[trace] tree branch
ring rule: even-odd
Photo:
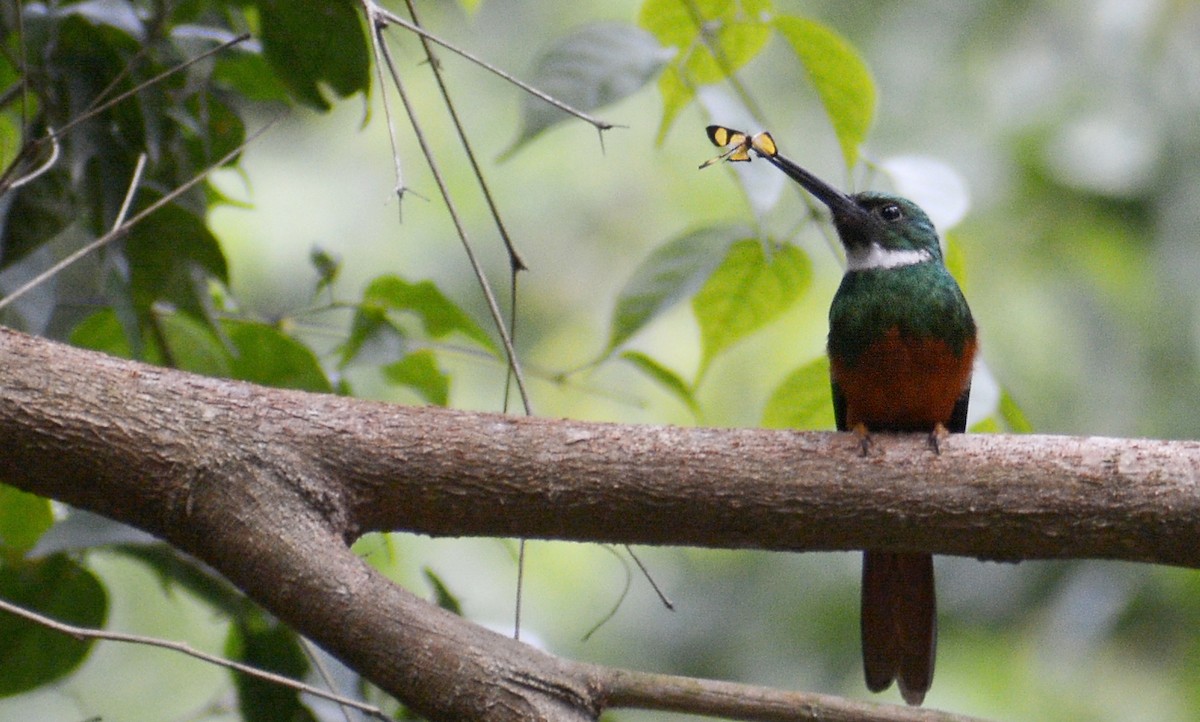
[[[564,660],[472,625],[411,595],[382,577],[348,550],[348,543],[369,530],[405,530],[437,535],[479,535],[790,550],[909,549],[996,559],[1098,557],[1200,567],[1200,442],[969,435],[953,437],[936,456],[919,436],[880,437],[864,458],[855,439],[832,433],[616,425],[415,408],[251,386],[129,362],[0,329],[0,452],[6,483],[141,527],[208,562],[272,612],[429,718],[468,720],[593,720],[610,704],[736,715],[743,719],[810,719],[815,708],[830,719],[954,720],[942,713],[884,706],[608,669]]]

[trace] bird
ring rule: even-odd
[[[961,288],[946,267],[938,233],[927,215],[916,203],[894,194],[870,191],[847,195],[778,153],[774,139],[765,131],[752,136],[720,126],[709,126],[708,137],[717,145],[737,144],[727,160],[751,160],[748,148],[790,177],[830,210],[833,223],[846,255],[846,270],[830,305],[827,350],[836,429],[856,432],[862,454],[869,453],[871,432],[925,432],[933,451],[939,454],[948,434],[965,432],[974,358],[977,350],[977,327]],[[861,613],[862,656],[866,685],[873,692],[881,692],[896,682],[906,704],[919,706],[932,686],[937,638],[936,601],[932,555],[922,551],[867,550],[863,554]]]

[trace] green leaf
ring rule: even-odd
[[[606,350],[606,354],[622,344],[660,314],[697,290],[719,262],[731,244],[739,238],[744,238],[749,231],[741,226],[715,226],[691,231],[664,244],[653,251],[639,266],[619,294],[615,306]]]
[[[228,283],[228,271],[224,255],[216,238],[207,227],[202,217],[176,203],[170,203],[153,212],[133,227],[125,241],[125,250],[130,266],[130,284],[135,307],[142,318],[147,318],[154,301],[166,300],[198,319],[206,319],[208,315],[207,284],[197,277],[196,271],[200,270],[223,283]],[[144,199],[143,206],[153,201],[153,197]]]
[[[69,335],[69,341],[72,345],[101,352],[122,358],[134,358],[133,351],[115,310],[109,308],[97,312],[80,321]],[[143,360],[149,363],[161,363],[161,354],[156,344],[148,344],[143,350]]]
[[[828,27],[809,19],[793,16],[779,16],[773,22],[775,27],[789,43],[805,68],[826,110],[840,144],[847,167],[852,167],[857,161],[859,148],[865,138],[873,120],[876,101],[876,88],[866,64],[849,42]]]
[[[399,360],[383,367],[382,371],[389,382],[411,388],[432,404],[443,406],[448,405],[449,385],[449,377],[439,368],[433,351],[426,349],[407,354]]]
[[[745,239],[731,246],[724,259],[692,300],[693,312],[700,326],[702,354],[697,380],[702,379],[711,361],[722,351],[777,318],[802,296],[811,283],[811,265],[807,256],[798,248],[788,245],[777,248],[769,260],[764,254],[762,244],[756,239]]]
[[[170,355],[171,367],[209,376],[226,378],[233,376],[233,359],[231,353],[221,342],[209,327],[182,313],[157,314],[157,320]]]
[[[605,22],[588,25],[554,42],[536,61],[530,81],[532,85],[578,110],[586,112],[612,103],[636,92],[661,70],[668,56],[652,35],[634,25],[618,22]],[[574,116],[528,94],[522,96],[522,125],[517,138],[503,157],[509,156],[525,143],[547,128]]]
[[[326,85],[342,98],[369,88],[369,56],[363,29],[357,13],[357,4],[351,0],[258,0],[264,56],[297,101],[324,112],[331,107],[320,91],[319,86]]]
[[[22,556],[35,546],[39,539],[54,523],[53,514],[49,500],[0,483],[0,552],[5,556]]]
[[[435,601],[438,606],[457,615],[462,616],[462,611],[461,604],[457,596],[452,593],[444,582],[431,568],[425,567],[423,570],[424,575],[434,590],[435,596]]]
[[[1034,429],[1023,411],[1006,389],[1001,389],[999,412],[1002,419],[1013,433],[1032,433]]]
[[[765,428],[823,429],[833,429],[835,425],[830,387],[829,366],[828,358],[823,355],[793,370],[772,393],[765,406],[761,423]]]
[[[697,86],[718,82],[727,78],[757,55],[770,38],[770,26],[765,22],[772,10],[771,0],[645,0],[639,13],[638,24],[654,35],[663,47],[676,49],[676,54],[658,84],[664,100],[664,114],[656,140],[661,143],[678,112],[690,101]]]
[[[686,405],[689,410],[697,418],[701,416],[699,406],[691,390],[678,374],[644,353],[633,351],[627,351],[621,354],[621,358],[631,363]]]
[[[54,169],[12,192],[11,204],[0,204],[0,268],[10,265],[53,238],[75,219],[77,199],[70,188],[67,170]]]
[[[298,389],[325,393],[332,392],[332,386],[313,353],[308,347],[283,333],[273,326],[256,322],[237,320],[222,321],[222,328],[234,346],[235,353],[231,363],[230,374],[232,378],[275,387]]]
[[[406,311],[415,314],[421,321],[426,332],[433,338],[442,338],[456,331],[498,356],[498,351],[491,339],[475,321],[442,293],[431,280],[411,283],[395,274],[377,277],[365,290],[362,303],[363,307],[389,311]]]
[[[962,250],[962,246],[955,233],[951,231],[944,234],[943,243],[945,254],[944,263],[965,294],[967,290],[966,259]]]
[[[282,623],[258,612],[242,616],[231,627],[226,647],[228,655],[237,661],[295,679],[302,679],[309,670],[309,663],[296,633]],[[242,719],[246,722],[316,722],[316,717],[302,702],[297,690],[239,672],[233,672]]]
[[[185,589],[216,609],[233,619],[242,616],[252,605],[242,593],[227,580],[193,558],[162,542],[112,544],[111,538],[101,537],[96,543],[107,545],[110,550],[140,562],[154,572],[162,588],[169,592],[178,587]]]
[[[94,628],[103,626],[107,613],[107,596],[103,585],[93,574],[62,554],[13,565],[0,566],[0,598],[60,621],[80,626]],[[65,676],[79,666],[92,646],[92,640],[79,640],[3,612],[0,616],[0,697],[14,695],[41,687]]]

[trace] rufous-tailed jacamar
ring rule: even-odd
[[[749,160],[751,149],[788,175],[829,208],[847,259],[847,269],[830,307],[828,346],[836,428],[858,432],[864,454],[869,447],[868,432],[918,431],[928,433],[935,452],[944,433],[965,431],[972,368],[976,345],[976,327],[962,291],[945,266],[938,236],[928,216],[914,202],[889,194],[866,191],[848,196],[779,154],[769,133],[752,136],[720,126],[709,126],[709,137],[717,146],[735,145],[722,159]],[[936,604],[932,556],[926,552],[864,551],[861,618],[863,663],[868,688],[878,693],[897,681],[905,702],[919,706],[931,685],[936,645]]]

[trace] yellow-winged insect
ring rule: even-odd
[[[698,168],[702,169],[721,161],[738,162],[753,160],[749,151],[753,150],[763,157],[773,157],[777,151],[773,138],[766,132],[760,132],[752,137],[741,131],[718,125],[711,125],[706,128],[706,132],[711,142],[716,146],[729,149],[720,155],[701,164]]]

